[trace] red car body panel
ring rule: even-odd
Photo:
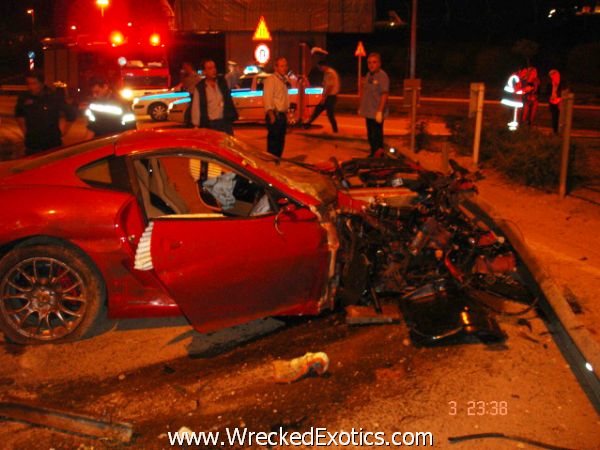
[[[309,307],[321,297],[327,282],[327,265],[329,256],[325,230],[320,226],[313,213],[305,208],[280,214],[277,229],[274,223],[275,215],[235,220],[228,218],[201,221],[161,218],[154,222],[151,246],[155,272],[192,323],[202,331],[209,331],[261,317],[282,314],[298,305]]]
[[[200,130],[135,131],[85,144],[82,151],[69,147],[39,156],[0,164],[0,198],[5,212],[0,221],[0,258],[17,243],[36,237],[67,243],[80,249],[93,261],[105,282],[110,317],[140,317],[178,315],[183,311],[193,325],[202,330],[209,330],[274,314],[315,314],[321,309],[329,278],[328,268],[334,256],[328,246],[327,233],[310,207],[322,207],[324,197],[311,193],[310,186],[317,183],[328,198],[337,193],[328,191],[327,178],[315,179],[308,183],[286,183],[284,178],[252,164],[238,151],[226,147],[224,134]],[[206,220],[156,218],[152,238],[152,257],[155,269],[147,272],[134,269],[134,261],[137,245],[148,221],[137,197],[132,193],[88,185],[78,177],[77,170],[89,163],[112,156],[135,157],[167,152],[175,153],[183,151],[202,151],[249,172],[298,204],[297,209],[259,217]],[[198,239],[198,231],[210,235],[209,239]]]

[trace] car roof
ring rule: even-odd
[[[22,159],[8,162],[5,164],[6,168],[4,175],[17,174],[41,168],[62,161],[71,157],[94,153],[101,149],[112,147],[118,136],[109,136],[101,138],[82,142],[72,145],[67,146],[54,150],[41,153]]]
[[[183,145],[188,147],[192,144],[200,142],[206,146],[213,148],[221,148],[224,137],[223,133],[204,128],[167,129],[157,128],[143,130],[131,131],[121,134],[115,143],[115,154],[118,156],[130,154],[141,153],[154,150],[161,147],[168,148],[173,148]]]

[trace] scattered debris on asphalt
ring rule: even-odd
[[[371,307],[365,306],[351,305],[346,307],[346,323],[350,325],[362,325],[385,324],[395,323],[400,321],[400,312],[397,305],[387,304],[381,306],[381,313]]]
[[[112,422],[106,422],[90,416],[53,409],[34,406],[16,403],[5,403],[3,401],[0,405],[0,417],[8,420],[24,422],[30,424],[54,429],[62,432],[71,433],[75,433],[97,439],[104,439],[127,443],[131,441],[133,433],[133,429],[132,425],[128,423]]]
[[[274,376],[275,381],[279,383],[291,383],[311,374],[322,375],[328,370],[329,364],[329,357],[323,352],[312,353],[308,352],[303,356],[288,361],[282,360],[277,360],[273,362]]]

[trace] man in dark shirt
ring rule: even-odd
[[[67,104],[63,93],[52,90],[44,85],[43,76],[37,72],[31,72],[26,75],[27,91],[19,96],[15,109],[15,115],[19,126],[23,132],[25,138],[26,156],[62,145],[62,136],[65,135],[76,118],[76,110]],[[61,129],[61,113],[66,120]]]
[[[86,138],[98,137],[116,134],[127,130],[136,129],[136,124],[135,117],[130,106],[122,101],[110,88],[107,81],[103,79],[95,78],[90,83],[92,95],[92,99],[85,113],[88,119],[87,132]]]
[[[192,126],[211,129],[224,132],[233,136],[233,123],[238,119],[238,115],[232,99],[230,90],[224,77],[217,74],[217,68],[214,60],[205,60],[202,67],[205,78],[198,83],[192,97],[191,116]]]

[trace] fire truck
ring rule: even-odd
[[[89,83],[92,78],[104,78],[125,100],[131,100],[135,97],[168,91],[171,83],[165,45],[161,43],[161,37],[156,33],[150,35],[147,42],[129,42],[120,32],[113,32],[107,40],[99,40],[89,36],[49,38],[43,40],[44,56],[44,70],[46,83],[64,87],[75,101],[84,101],[89,95]]]

